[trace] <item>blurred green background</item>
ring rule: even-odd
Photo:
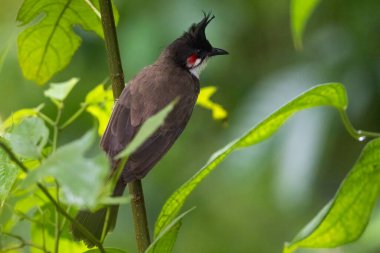
[[[168,154],[143,181],[150,225],[152,230],[156,218],[166,198],[204,164],[212,153],[243,133],[290,99],[316,84],[328,82],[342,82],[347,88],[350,106],[347,110],[355,127],[380,132],[380,0],[321,1],[306,27],[303,52],[294,51],[290,28],[289,1],[269,0],[224,1],[210,0],[125,1],[117,0],[120,18],[118,28],[119,40],[126,80],[132,78],[140,69],[154,61],[162,49],[189,27],[202,18],[202,10],[212,10],[216,17],[207,30],[208,38],[213,45],[228,50],[231,55],[211,60],[201,77],[202,86],[215,85],[220,88],[214,99],[229,111],[228,127],[213,121],[209,111],[197,107],[187,129]],[[193,206],[198,208],[185,218],[174,252],[207,252],[211,253],[250,252],[261,253],[280,252],[285,241],[289,240],[331,199],[365,144],[352,139],[344,129],[337,113],[330,108],[318,108],[297,114],[271,139],[252,148],[236,152],[202,183],[190,198],[184,210]],[[15,19],[22,0],[2,1],[0,11],[0,118],[4,119],[13,111],[47,102],[42,93],[45,88],[24,79],[18,66],[16,39],[20,30]],[[103,41],[91,33],[84,32],[78,27],[74,28],[82,36],[83,42],[68,68],[56,75],[52,81],[64,81],[74,76],[82,79],[68,99],[70,104],[65,109],[66,116],[77,110],[86,93],[108,76]],[[380,253],[380,211],[378,207],[366,232],[358,242],[337,249],[323,250],[301,250],[298,252],[355,253]],[[129,205],[121,209],[116,229],[106,240],[105,244],[136,251]],[[80,136],[94,124],[90,115],[84,115],[81,120],[63,132],[60,138],[61,145]],[[54,114],[54,107],[46,103],[47,114]]]

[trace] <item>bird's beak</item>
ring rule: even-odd
[[[219,55],[227,55],[230,54],[226,51],[222,49],[218,48],[213,48],[212,50],[208,55],[209,57]]]

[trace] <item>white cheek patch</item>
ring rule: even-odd
[[[207,60],[205,58],[202,62],[202,60],[198,58],[193,65],[193,67],[189,69],[190,73],[199,79],[200,74],[205,68],[207,64]]]
[[[189,69],[194,68],[198,66],[200,64],[201,60],[202,59],[198,58],[192,63],[187,63],[187,66]]]
[[[201,59],[200,58],[196,58],[198,59],[194,62],[193,67],[193,68],[198,66],[201,62]]]

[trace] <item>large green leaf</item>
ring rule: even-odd
[[[254,127],[241,137],[232,142],[212,155],[207,164],[171,195],[164,205],[156,222],[154,233],[155,237],[159,235],[167,225],[171,223],[178,213],[189,195],[202,180],[220,163],[232,152],[237,149],[253,145],[262,141],[268,138],[276,132],[285,122],[291,116],[298,111],[318,106],[332,106],[340,110],[344,110],[347,105],[347,99],[344,87],[337,82],[328,84],[317,86],[302,94],[275,112],[263,121]]]
[[[6,134],[6,138],[9,142],[12,149],[16,154],[23,157],[32,158],[40,158],[43,150],[48,140],[49,135],[49,131],[42,119],[35,117],[30,117],[23,120],[17,125]]]
[[[40,15],[45,14],[37,23],[27,28],[21,32],[18,38],[18,57],[22,71],[25,77],[40,84],[44,84],[56,73],[66,67],[75,52],[81,44],[81,38],[73,32],[73,25],[79,25],[84,29],[90,31],[94,31],[98,36],[103,37],[102,27],[98,10],[98,1],[94,0],[24,0],[24,1],[18,13],[17,19],[23,26],[30,23]],[[117,12],[114,8],[115,15],[117,20]]]
[[[49,176],[55,177],[59,182],[63,197],[63,202],[83,208],[85,207],[90,208],[95,207],[98,203],[100,194],[104,183],[109,171],[109,161],[106,155],[100,148],[96,142],[96,136],[95,131],[90,131],[80,139],[61,147],[43,162],[39,168],[29,173],[27,179],[27,183],[38,181],[44,177]]]
[[[11,189],[17,177],[19,170],[19,169],[9,158],[7,153],[0,147],[0,200],[0,209],[1,209],[4,203],[4,202],[8,196]],[[0,142],[5,142],[1,138]]]
[[[307,22],[313,11],[316,7],[320,1],[321,0],[292,0],[291,3],[291,25],[294,43],[297,50],[302,48],[302,36]]]
[[[367,225],[374,206],[379,195],[380,183],[380,137],[367,144],[358,160],[342,184],[333,200],[301,231],[291,243],[285,246],[284,253],[289,253],[294,252],[298,247],[307,248],[323,248],[334,247],[348,243],[356,240],[360,237]]]

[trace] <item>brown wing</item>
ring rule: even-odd
[[[161,158],[173,144],[178,137],[182,132],[190,117],[197,97],[197,90],[193,87],[199,83],[187,83],[195,81],[192,79],[180,83],[183,85],[175,87],[168,80],[173,73],[162,74],[163,70],[157,69],[153,65],[142,71],[123,91],[121,96],[114,109],[108,126],[102,139],[101,145],[111,158],[124,149],[127,144],[131,141],[138,131],[143,123],[150,117],[162,109],[170,102],[179,96],[180,99],[161,127],[149,138],[148,138],[140,148],[130,156],[122,174],[125,183],[135,179],[139,179],[145,176],[148,172]],[[191,87],[190,91],[185,87]],[[117,166],[115,160],[113,166]]]

